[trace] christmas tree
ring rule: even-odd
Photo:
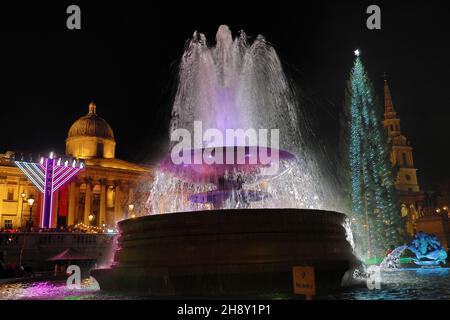
[[[348,115],[348,139],[347,148],[348,152],[347,161],[350,176],[351,190],[352,218],[353,232],[358,246],[357,251],[365,258],[383,257],[387,249],[400,244],[402,240],[403,227],[400,216],[391,163],[389,159],[388,142],[386,134],[382,125],[380,109],[375,99],[373,86],[367,74],[357,51],[356,58],[350,76],[346,98],[346,111]]]

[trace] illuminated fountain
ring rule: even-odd
[[[114,262],[111,268],[92,272],[102,289],[140,291],[150,295],[197,296],[273,295],[277,293],[288,294],[292,293],[292,266],[314,266],[318,288],[339,286],[342,276],[356,261],[344,227],[346,216],[333,210],[333,195],[312,156],[308,154],[302,132],[308,128],[296,98],[283,71],[281,63],[274,49],[259,35],[250,45],[243,31],[234,41],[228,26],[220,26],[216,36],[216,46],[209,46],[204,35],[196,32],[187,46],[180,65],[178,88],[172,111],[171,130],[171,153],[160,163],[147,205],[149,216],[119,222],[120,236]],[[193,141],[181,138],[180,132],[193,137]],[[181,140],[190,141],[180,149]]]
[[[319,169],[316,160],[306,148],[311,142],[305,138],[309,130],[308,119],[302,115],[303,111],[285,74],[278,56],[273,47],[260,34],[251,44],[243,30],[234,40],[227,26],[220,26],[216,35],[216,46],[209,46],[204,35],[196,32],[186,47],[179,67],[179,83],[172,110],[172,118],[170,126],[171,135],[178,130],[186,130],[193,135],[192,149],[243,146],[251,146],[250,142],[237,139],[214,139],[214,133],[208,132],[211,128],[225,137],[227,130],[257,130],[257,146],[284,150],[296,156],[296,160],[290,159],[289,170],[283,174],[275,174],[279,178],[266,180],[264,184],[250,186],[250,180],[244,183],[253,189],[263,188],[273,196],[250,204],[249,208],[302,208],[336,210],[333,189],[327,186],[328,180]],[[176,174],[163,168],[157,172],[153,186],[150,206],[152,214],[205,210],[212,208],[207,204],[188,201],[189,195],[216,190],[218,184],[179,178],[185,175],[179,170]],[[279,146],[273,145],[273,130],[279,130]],[[201,122],[199,131],[196,127],[197,122]],[[171,141],[172,149],[177,142]],[[169,193],[170,200],[166,201]]]

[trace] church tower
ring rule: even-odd
[[[384,106],[385,108],[383,125],[387,131],[390,144],[392,148],[390,154],[392,163],[398,170],[395,184],[396,188],[399,192],[419,192],[419,187],[416,172],[417,170],[414,166],[412,150],[410,143],[405,136],[401,134],[400,121],[394,108],[389,87],[386,78],[384,81]]]

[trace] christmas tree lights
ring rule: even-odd
[[[349,125],[348,142],[348,162],[351,185],[352,213],[353,228],[359,253],[368,258],[383,257],[387,249],[401,243],[403,229],[399,213],[393,174],[389,157],[387,138],[382,124],[378,106],[375,100],[373,86],[367,74],[359,56],[360,52],[357,49],[354,65],[351,71],[346,104]]]

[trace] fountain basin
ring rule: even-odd
[[[346,215],[335,212],[301,209],[235,209],[233,210],[214,210],[202,212],[187,212],[148,216],[120,221],[119,226],[121,232],[114,262],[111,268],[94,270],[91,273],[98,281],[102,290],[137,292],[150,296],[198,297],[233,296],[261,296],[277,294],[291,294],[293,290],[292,266],[315,266],[317,290],[338,287],[346,270],[353,266],[356,261],[342,225]]]

